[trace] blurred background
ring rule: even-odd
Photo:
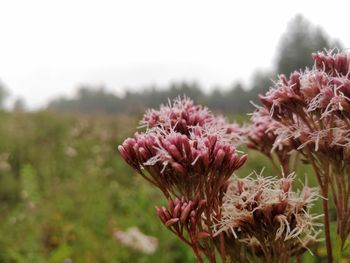
[[[168,232],[157,219],[154,206],[161,205],[161,194],[138,176],[123,162],[116,150],[117,145],[134,133],[144,110],[156,106],[180,95],[186,95],[214,111],[240,123],[248,120],[247,113],[255,110],[250,101],[258,103],[257,95],[266,92],[279,73],[288,74],[312,65],[311,52],[337,48],[346,51],[349,46],[350,37],[345,19],[348,15],[347,2],[294,1],[283,4],[279,1],[134,1],[65,1],[14,1],[0,2],[0,232],[0,262],[48,262],[52,263],[99,262],[195,262],[191,251]],[[258,171],[266,166],[266,173],[273,173],[268,161],[257,153],[251,151],[248,165],[239,171],[239,175],[247,175],[254,169]],[[324,262],[325,248],[321,244],[315,247],[315,257],[307,253],[303,262]],[[303,176],[310,172],[308,167],[301,166],[298,172]]]

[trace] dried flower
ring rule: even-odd
[[[318,233],[316,229],[320,225],[314,221],[320,216],[314,216],[309,213],[309,209],[318,196],[318,190],[304,185],[302,192],[292,192],[292,184],[295,176],[291,175],[286,178],[277,179],[272,177],[263,177],[259,174],[255,180],[250,176],[242,179],[234,178],[229,187],[223,206],[223,216],[220,222],[216,226],[216,235],[222,232],[226,232],[229,238],[233,237],[246,243],[248,247],[253,248],[253,253],[261,254],[267,262],[284,262],[292,256],[300,254],[309,246],[315,241]],[[277,260],[280,256],[284,259]]]

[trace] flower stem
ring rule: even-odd
[[[324,214],[325,234],[326,245],[327,253],[327,261],[328,263],[332,263],[333,262],[332,249],[330,231],[330,225],[328,203],[328,182],[325,186],[326,189],[322,189],[323,193],[322,193],[324,198],[322,200]]]
[[[333,263],[332,249],[330,231],[329,209],[328,206],[328,186],[329,172],[328,168],[323,171],[325,174],[324,178],[322,178],[320,169],[319,168],[315,161],[311,152],[309,148],[307,148],[307,155],[310,161],[315,173],[323,196],[322,201],[324,216],[324,221],[325,237],[327,253],[327,262],[329,263]]]
[[[198,263],[204,263],[202,257],[200,255],[200,250],[199,252],[198,248],[196,244],[193,244],[192,246],[193,252],[194,250],[195,256],[196,258]]]

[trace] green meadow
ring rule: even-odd
[[[132,136],[136,129],[140,116],[113,115],[109,116],[95,115],[67,115],[44,111],[33,113],[16,113],[0,112],[0,262],[11,263],[61,263],[65,262],[84,263],[120,263],[124,262],[141,263],[160,262],[164,263],[177,262],[195,262],[191,251],[171,234],[159,221],[155,212],[155,207],[164,204],[161,193],[150,185],[127,166],[118,153],[117,147],[127,136]],[[151,254],[144,253],[122,244],[115,236],[115,232],[136,226],[142,233],[155,237],[159,244],[157,250]],[[238,172],[239,176],[247,175],[254,170],[258,172],[265,167],[264,175],[274,175],[270,165],[265,157],[255,152],[249,151],[249,162]],[[325,250],[323,242],[312,248],[314,256],[306,251],[303,262],[324,262]],[[297,168],[302,183],[307,175],[309,184],[315,185],[311,170],[307,165],[300,163]],[[314,208],[314,213],[321,213],[320,202]]]

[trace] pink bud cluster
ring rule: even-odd
[[[223,216],[221,221],[216,227],[216,234],[223,232],[227,234],[226,238],[234,238],[246,243],[249,247],[254,243],[255,252],[261,251],[261,256],[265,258],[266,262],[289,262],[287,261],[274,261],[283,254],[284,260],[289,260],[291,256],[299,254],[315,242],[318,232],[315,228],[319,226],[315,221],[316,217],[309,214],[309,209],[317,198],[318,194],[318,190],[305,186],[301,192],[292,192],[292,185],[294,177],[290,176],[286,178],[277,179],[272,177],[263,177],[258,175],[256,179],[251,177],[247,177],[242,179],[234,178],[229,187],[223,206]]]
[[[350,68],[350,57],[346,54],[340,54],[340,53],[332,55],[333,54],[327,54],[320,52],[312,54],[313,60],[315,61],[315,65],[318,70],[322,70],[326,72],[330,75],[335,76],[343,75],[344,76],[348,75]]]
[[[168,208],[162,207],[157,209],[157,213],[160,219],[166,227],[170,228],[174,232],[179,236],[184,239],[188,242],[194,245],[199,245],[195,244],[199,239],[206,238],[211,238],[211,236],[206,230],[200,229],[201,225],[199,224],[206,205],[206,200],[200,200],[199,196],[198,194],[194,201],[186,201],[185,196],[180,199],[177,198],[174,200],[171,198],[168,199]],[[184,232],[188,232],[186,236]]]
[[[136,133],[134,137],[125,140],[123,144],[119,146],[119,150],[125,161],[150,181],[157,186],[165,193],[173,194],[178,197],[186,194],[187,197],[193,198],[198,191],[205,197],[207,190],[212,189],[209,196],[216,196],[236,169],[243,165],[246,159],[246,155],[238,156],[234,145],[229,142],[223,135],[222,131],[223,123],[218,126],[216,131],[212,125],[209,131],[207,126],[201,127],[198,122],[196,126],[186,126],[186,130],[177,130],[170,127],[168,129],[161,123],[156,124],[153,117],[150,125],[155,127],[147,129],[145,133]],[[212,115],[207,115],[202,113],[198,116],[206,116],[207,122],[212,124],[216,121]],[[181,105],[192,105],[186,100]],[[144,170],[148,171],[148,175],[144,174]],[[166,123],[164,115],[162,121]],[[176,106],[174,112],[178,112]],[[207,119],[211,116],[211,122]],[[191,106],[197,109],[197,106]],[[197,112],[193,108],[192,111]]]

